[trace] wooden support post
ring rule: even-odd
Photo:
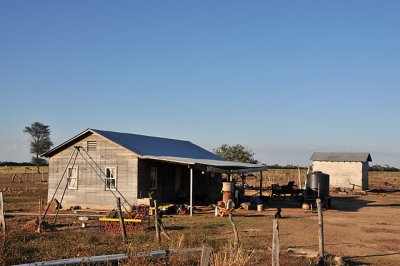
[[[15,172],[11,178],[11,182],[13,183],[15,179],[16,175],[17,177],[17,172],[16,174]]]
[[[262,195],[262,180],[263,176],[262,175],[262,171],[260,171],[260,198]]]
[[[0,228],[5,234],[6,232],[6,226],[4,214],[4,210],[3,195],[1,191],[0,194]]]
[[[41,176],[41,182],[45,182],[44,177],[44,173],[42,171]]]
[[[323,219],[322,208],[321,199],[318,198],[316,201],[317,205],[318,215],[318,227],[319,245],[319,258],[320,262],[323,262],[324,258],[324,240],[323,223]]]
[[[230,223],[232,224],[232,226],[234,233],[234,247],[238,247],[239,245],[239,237],[237,228],[235,223],[232,218],[232,214],[230,212],[228,215]]]
[[[40,195],[39,206],[39,212],[38,223],[38,227],[37,232],[40,233],[41,233],[42,216],[42,195]]]
[[[154,215],[155,223],[156,239],[156,240],[159,244],[161,240],[160,233],[159,221],[158,205],[157,200],[154,200],[154,206],[155,210]]]
[[[121,208],[121,204],[120,197],[117,197],[117,208],[120,224],[121,228],[121,232],[123,240],[125,244],[127,243],[127,239],[126,228],[125,226],[123,214]]]
[[[272,266],[279,266],[279,256],[280,250],[279,231],[279,224],[278,219],[274,219],[273,222],[273,230],[272,249]]]
[[[190,216],[193,216],[193,168],[190,168]]]
[[[201,260],[200,261],[200,266],[209,266],[210,263],[209,262],[212,251],[212,248],[210,246],[206,245],[205,244],[202,248]]]

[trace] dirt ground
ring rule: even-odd
[[[324,222],[325,246],[325,251],[331,254],[339,255],[352,262],[353,265],[400,265],[400,192],[384,193],[378,193],[372,192],[365,195],[361,196],[353,196],[333,194],[332,203],[332,208],[323,212]],[[317,215],[293,206],[287,202],[276,202],[270,201],[267,207],[282,207],[282,212],[285,218],[281,220],[280,228],[282,233],[281,236],[281,243],[288,248],[311,250],[318,250],[318,241],[316,229],[316,225],[318,221]]]
[[[350,265],[400,265],[400,173],[372,173],[370,177],[371,190],[364,195],[332,194],[332,208],[323,212],[324,217],[325,251],[330,254],[341,256]],[[97,231],[97,219],[93,218],[88,222],[86,228],[81,228],[77,217],[71,218],[60,217],[58,224],[51,230],[40,235],[35,233],[35,226],[32,221],[33,217],[8,215],[6,219],[10,233],[10,238],[3,241],[10,244],[8,248],[3,245],[3,265],[81,256],[90,256],[126,252],[118,243],[119,235],[101,234]],[[270,253],[272,229],[272,218],[277,207],[281,207],[283,217],[280,221],[280,239],[282,255],[282,265],[309,265],[311,260],[293,257],[289,249],[297,252],[314,253],[318,250],[318,238],[317,234],[318,222],[317,214],[300,208],[295,202],[271,200],[264,204],[266,208],[263,212],[239,210],[235,212],[234,216],[244,248],[248,250],[255,250],[253,264],[270,264]],[[185,236],[184,247],[197,247],[203,243],[207,243],[213,246],[223,245],[232,238],[232,230],[227,218],[214,217],[212,209],[203,208],[202,212],[191,218],[187,216],[169,215],[163,218],[164,226],[175,240]],[[37,212],[38,200],[42,194],[46,200],[47,182],[41,182],[41,175],[28,176],[21,182],[17,179],[12,182],[9,174],[0,174],[0,189],[3,193],[6,213],[25,212]],[[155,245],[153,231],[136,233],[130,237],[130,250],[153,250],[161,248],[168,248],[169,244]]]

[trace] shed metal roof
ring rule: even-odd
[[[315,161],[322,161],[341,162],[361,162],[372,161],[372,159],[370,153],[354,152],[314,152],[311,157],[310,160]]]
[[[121,146],[137,154],[141,159],[150,159],[182,164],[205,166],[209,166],[217,168],[222,171],[227,170],[231,171],[241,169],[248,169],[241,172],[248,172],[261,170],[265,170],[268,168],[264,165],[251,164],[238,162],[228,161],[205,149],[188,141],[157,137],[134,134],[108,131],[93,129],[87,129],[69,140],[57,146],[43,154],[41,156],[50,157],[91,134],[96,133]]]
[[[126,133],[122,133],[93,129],[91,130],[114,142],[142,156],[178,157],[199,159],[220,160],[224,159],[189,141],[187,141],[172,139]]]

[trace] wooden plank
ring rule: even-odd
[[[119,218],[112,218],[103,217],[99,218],[99,221],[110,222],[118,222],[119,220]],[[127,223],[141,223],[142,221],[142,219],[125,219],[124,217],[124,222]]]

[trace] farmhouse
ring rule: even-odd
[[[87,129],[79,134],[41,155],[49,159],[48,199],[50,200],[54,197],[66,207],[78,205],[84,208],[98,208],[105,209],[114,208],[116,201],[116,197],[120,197],[123,204],[130,206],[134,206],[140,203],[142,199],[151,197],[162,202],[177,202],[195,204],[204,203],[219,199],[222,185],[222,173],[241,173],[267,170],[265,166],[227,161],[216,155],[188,141],[91,129]]]
[[[333,152],[314,152],[310,159],[313,161],[313,171],[320,171],[330,175],[330,186],[333,187],[357,189],[361,189],[365,190],[368,189],[368,169],[369,167],[368,162],[372,161],[370,153],[367,153]]]

